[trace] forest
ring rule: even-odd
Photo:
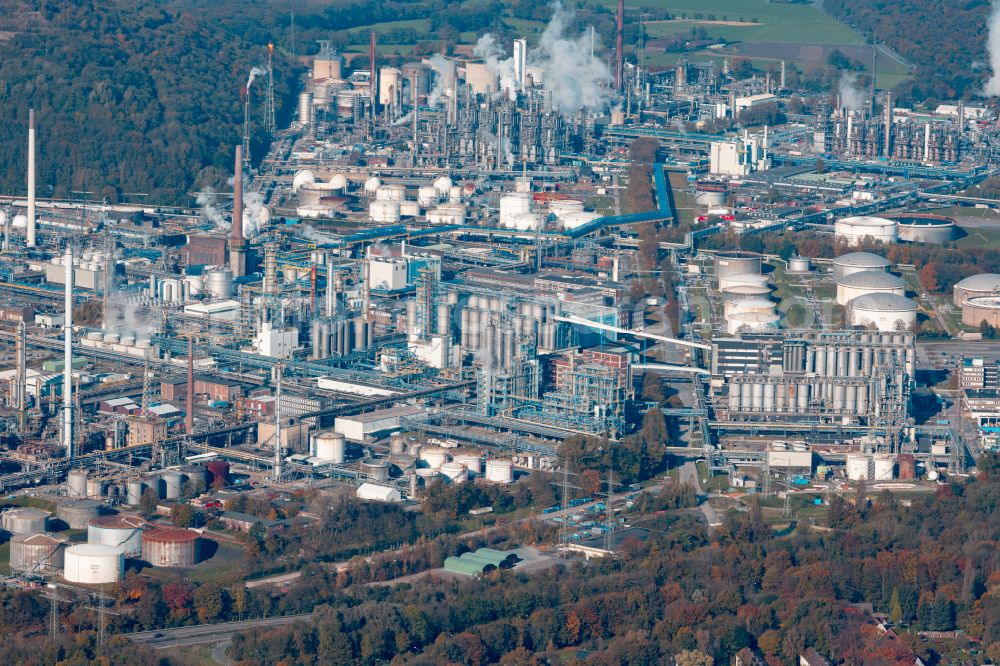
[[[940,661],[939,646],[920,640],[916,631],[961,632],[979,642],[988,658],[1000,659],[1000,514],[1000,459],[993,455],[980,462],[980,476],[939,486],[936,493],[902,501],[885,492],[870,495],[862,486],[850,497],[831,499],[826,524],[799,523],[782,537],[763,521],[760,506],[728,514],[721,529],[710,534],[682,496],[634,506],[633,511],[655,510],[650,541],[623,544],[619,558],[572,563],[532,575],[502,570],[478,580],[428,579],[396,586],[346,590],[319,604],[313,611],[314,624],[241,635],[232,654],[250,664],[392,663],[397,664],[525,664],[566,663],[600,665],[728,664],[737,651],[750,648],[772,666],[798,663],[798,655],[810,646],[839,664],[890,665]],[[327,587],[325,580],[306,579],[285,597],[297,611],[308,607],[292,601],[300,596],[314,603]],[[878,630],[872,612],[896,629],[893,633]]]
[[[985,78],[991,73],[980,64],[988,60],[986,51],[987,23],[990,7],[989,0],[970,0],[959,2],[948,0],[822,0],[823,7],[835,17],[868,35],[875,33],[879,41],[889,45],[916,66],[914,77],[903,83],[900,90],[903,100],[922,100],[928,98],[943,100],[979,95]]]

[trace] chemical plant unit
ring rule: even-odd
[[[919,424],[911,410],[916,380],[918,304],[900,269],[883,256],[893,243],[944,243],[958,232],[952,219],[907,210],[993,173],[985,111],[960,107],[921,117],[884,101],[885,113],[841,107],[786,125],[730,136],[708,132],[711,125],[788,98],[784,77],[736,81],[725,67],[690,62],[660,73],[624,62],[621,3],[613,67],[591,53],[576,54],[586,66],[562,73],[519,40],[508,63],[502,53],[466,60],[443,57],[381,67],[373,34],[369,68],[351,71],[329,43],[322,43],[305,80],[293,126],[277,131],[267,156],[250,161],[247,141],[233,149],[233,192],[189,210],[36,199],[34,168],[35,113],[28,115],[27,197],[2,200],[0,336],[7,348],[0,425],[7,436],[0,490],[29,492],[50,509],[16,508],[0,515],[11,540],[11,570],[22,578],[61,576],[68,585],[117,582],[131,558],[159,567],[196,567],[204,555],[200,533],[138,518],[139,506],[163,513],[191,498],[346,484],[366,501],[415,501],[430,483],[511,483],[524,474],[561,469],[557,446],[573,434],[607,439],[611,447],[638,430],[649,404],[642,396],[644,383],[664,382],[678,397],[662,410],[679,434],[669,450],[678,457],[709,457],[714,472],[756,468],[766,486],[773,474],[918,483],[965,470],[976,447],[950,426]],[[720,233],[749,234],[806,228],[830,234],[841,247],[877,249],[783,260],[744,251],[704,251],[698,242]],[[678,226],[674,196],[688,196],[704,216],[679,242],[659,242],[650,271],[636,225]],[[973,318],[1000,318],[1000,276],[979,276],[956,285],[955,306]],[[644,136],[661,144],[647,183],[628,183],[628,144]],[[646,288],[668,269],[676,318]],[[653,209],[622,213],[625,187],[651,192]],[[818,155],[833,169],[863,174],[853,181],[811,171]],[[790,294],[809,307],[804,319],[791,323]],[[60,534],[66,527],[87,531],[85,544]],[[221,519],[241,530],[247,519],[224,512]]]

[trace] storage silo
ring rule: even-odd
[[[120,547],[101,544],[79,544],[68,547],[65,551],[64,562],[64,577],[69,582],[95,585],[118,582],[123,579],[124,567],[124,550]]]
[[[161,478],[164,484],[164,499],[176,499],[181,497],[182,487],[184,479],[183,474],[179,471],[173,471],[162,474]]]
[[[146,523],[142,518],[123,515],[112,515],[95,518],[89,521],[87,541],[90,544],[100,544],[121,547],[127,557],[142,555],[142,529]]]
[[[87,479],[87,488],[86,497],[94,499],[98,499],[104,496],[104,481],[100,479]]]
[[[482,473],[482,459],[478,451],[460,451],[453,454],[453,461],[465,465],[469,473],[473,475],[478,475]]]
[[[788,259],[787,270],[788,273],[807,273],[811,271],[811,261],[808,257],[795,256]]]
[[[840,278],[855,273],[867,271],[888,271],[892,265],[885,257],[869,252],[852,252],[835,257],[832,262],[834,278]]]
[[[343,434],[332,431],[327,431],[317,434],[314,439],[315,447],[315,456],[321,460],[328,461],[338,464],[343,464],[345,460],[346,446],[346,438]]]
[[[388,461],[381,459],[368,459],[361,462],[361,472],[377,482],[386,482],[389,478],[389,465]]]
[[[420,460],[426,463],[429,468],[434,469],[438,469],[442,465],[448,461],[449,457],[448,453],[441,447],[425,447],[421,449],[419,456]]]
[[[854,299],[860,296],[877,293],[894,294],[905,297],[905,282],[900,278],[890,273],[879,271],[864,271],[850,274],[836,280],[837,288],[837,303],[841,305],[847,305]]]
[[[11,570],[15,572],[45,574],[62,569],[64,564],[64,551],[67,543],[65,539],[56,535],[34,533],[36,534],[15,534],[10,541],[10,557],[9,561]]]
[[[717,280],[732,275],[760,274],[761,270],[761,256],[757,253],[742,251],[727,251],[717,253],[714,260],[715,266],[715,276]]]
[[[441,465],[440,472],[454,484],[464,483],[468,478],[468,473],[467,468],[463,464],[456,462],[448,462]]]
[[[917,320],[917,306],[915,302],[907,297],[889,293],[871,293],[852,299],[849,304],[851,325],[868,327],[873,325],[880,331],[893,331],[910,330]]]
[[[898,239],[898,223],[893,220],[871,216],[853,216],[842,218],[835,222],[835,239],[851,245],[856,245],[866,241],[871,241],[887,243],[894,242]]]
[[[47,531],[50,513],[39,509],[27,507],[29,508],[16,508],[5,511],[0,515],[0,523],[4,530],[12,534],[22,534],[41,533]]]
[[[504,484],[513,482],[513,464],[511,460],[507,459],[489,459],[486,463],[486,479],[491,482]]]
[[[845,474],[849,480],[853,480],[868,479],[870,475],[869,470],[870,457],[862,454],[855,453],[851,453],[846,456]]]
[[[895,458],[890,454],[878,454],[874,456],[874,468],[873,481],[888,481],[893,479],[893,475],[895,463]]]
[[[58,518],[62,520],[72,529],[86,529],[89,521],[99,515],[101,504],[94,500],[86,499],[65,501],[58,504],[56,513]]]
[[[191,530],[176,528],[161,528],[144,531],[142,535],[142,558],[153,566],[168,567],[187,567],[197,565],[200,552],[199,545],[199,534]]]
[[[75,497],[82,498],[87,496],[87,482],[89,474],[84,470],[71,470],[67,476],[67,495],[71,497]]]
[[[128,505],[133,506],[137,506],[141,501],[142,495],[146,488],[146,484],[141,479],[130,479],[127,484],[126,500]]]

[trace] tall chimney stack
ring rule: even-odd
[[[622,93],[624,86],[624,47],[623,43],[624,37],[624,0],[619,0],[618,5],[616,21],[616,60],[615,83],[616,90],[619,94]]]
[[[245,244],[243,236],[242,166],[242,146],[237,145],[235,153],[233,195],[233,203],[232,224],[230,240],[230,267],[234,277],[242,277],[245,273]]]
[[[64,257],[65,271],[65,308],[64,339],[64,366],[63,407],[63,442],[67,458],[71,461],[74,457],[72,382],[73,363],[72,358],[72,333],[73,293],[74,269],[72,248],[68,246]]]
[[[186,402],[185,407],[186,411],[185,420],[185,430],[188,435],[193,434],[194,428],[194,397],[193,364],[193,337],[189,335],[188,340],[187,376],[186,395]]]
[[[35,127],[34,110],[29,108],[28,147],[27,202],[27,214],[26,243],[28,247],[36,247],[36,223],[35,200],[36,179],[35,156]]]
[[[374,29],[372,29],[370,35],[370,90],[371,112],[373,118],[375,114],[375,108],[377,100],[377,87],[376,64],[376,34]]]

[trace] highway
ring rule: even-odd
[[[299,622],[312,623],[312,614],[299,614],[301,615],[281,616],[215,624],[199,625],[122,634],[135,643],[144,645],[154,650],[162,650],[174,648],[227,642],[237,633],[249,630],[287,626]]]

